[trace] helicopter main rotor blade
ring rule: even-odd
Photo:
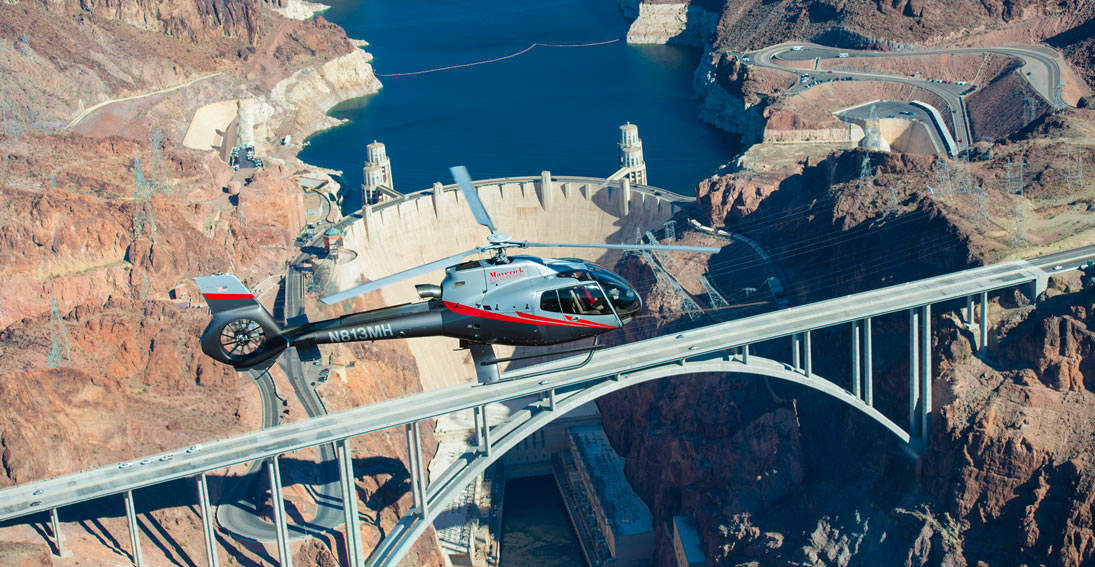
[[[476,189],[472,183],[470,176],[465,166],[450,167],[450,171],[456,183],[460,187],[477,222],[490,230],[492,234],[497,232],[491,219],[480,200]]]
[[[331,305],[384,287],[388,285],[443,269],[469,255],[479,252],[479,249],[473,249],[413,268],[392,274],[325,297],[320,300],[325,304]]]
[[[721,251],[721,248],[713,247],[686,246],[678,245],[650,245],[608,244],[585,244],[563,243],[543,243],[527,242],[521,247],[548,247],[592,248],[607,249],[638,250],[659,250],[693,252],[715,254]]]

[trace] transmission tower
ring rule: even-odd
[[[50,300],[51,318],[50,328],[51,342],[50,352],[47,357],[47,364],[48,368],[58,368],[62,363],[71,361],[69,340],[66,326],[61,316],[56,302],[51,294]]]
[[[861,170],[857,190],[857,196],[861,197],[866,196],[867,192],[873,184],[873,177],[870,165],[869,153],[865,152],[861,166]]]
[[[1083,150],[1078,147],[1073,148],[1066,144],[1065,147],[1065,173],[1067,189],[1071,192],[1074,188],[1079,189],[1083,187],[1083,171],[1082,162]]]
[[[898,202],[898,198],[897,191],[891,184],[888,188],[888,206],[892,207],[896,206]]]
[[[676,240],[675,224],[675,220],[669,220],[663,225],[664,239],[667,241],[671,242]]]
[[[710,305],[717,310],[729,307],[729,304],[713,286],[708,279],[705,274],[699,276],[700,282],[708,294]]]
[[[946,197],[952,192],[950,168],[948,160],[943,158],[939,158],[934,161],[932,166],[935,176],[935,186],[933,193],[941,197]]]
[[[150,177],[149,182],[152,193],[164,193],[170,189],[170,182],[166,165],[161,148],[163,141],[163,133],[161,129],[157,129],[152,136],[152,155],[150,167]]]
[[[1005,189],[1008,193],[1022,195],[1025,184],[1023,178],[1023,169],[1026,164],[1021,160],[1014,162],[1009,157],[1006,163],[1006,174]]]
[[[1022,126],[1024,127],[1035,120],[1033,104],[1029,97],[1024,92],[1023,105],[1023,122]]]
[[[979,186],[973,189],[973,213],[971,219],[975,225],[983,230],[988,228],[990,220],[987,203],[987,194],[984,186]]]
[[[963,154],[963,159],[960,167],[956,168],[954,174],[956,191],[961,194],[972,193],[975,189],[970,172],[968,158],[968,152]]]
[[[29,49],[29,44],[27,36],[24,31],[21,38],[21,42],[20,46],[22,55],[27,56]]]
[[[147,181],[141,169],[138,153],[135,157],[134,169],[135,173],[134,212],[134,228],[133,232],[135,241],[145,236],[154,243],[157,232],[150,200],[151,194],[151,187]]]
[[[1026,211],[1021,205],[1021,201],[1016,201],[1012,211],[1014,223],[1013,228],[1013,244],[1018,247],[1027,244],[1026,231]]]

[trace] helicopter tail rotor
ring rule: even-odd
[[[256,366],[280,354],[288,345],[281,329],[273,318],[236,276],[228,274],[194,277],[213,317],[201,336],[202,351],[213,359],[241,370]]]

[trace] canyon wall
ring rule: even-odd
[[[747,376],[684,376],[636,386],[604,398],[599,404],[613,446],[627,458],[627,477],[655,515],[659,565],[673,565],[671,534],[664,529],[672,515],[688,514],[697,518],[709,565],[866,564],[963,565],[1004,564],[1085,565],[1093,559],[1090,538],[1092,486],[1089,412],[1093,409],[1091,305],[1095,295],[1078,284],[1054,282],[1049,299],[1035,308],[1013,289],[992,298],[989,357],[974,357],[973,334],[957,321],[957,305],[933,308],[932,374],[936,411],[932,436],[921,457],[911,457],[890,434],[863,415],[811,390]],[[700,185],[698,199],[710,225],[749,235],[770,253],[795,301],[814,301],[980,265],[993,251],[978,239],[970,221],[953,215],[910,181],[930,158],[869,153],[875,181],[866,192],[857,183],[861,149],[766,177],[727,176]],[[900,421],[907,411],[907,314],[901,313],[873,320],[875,407]],[[848,327],[814,332],[814,371],[849,388],[850,362],[838,353],[851,352]],[[616,267],[639,286],[659,285],[637,259],[627,259]],[[648,313],[672,313],[681,309],[674,294],[654,291],[648,297]],[[790,362],[788,343],[754,345],[756,354]],[[651,333],[677,332],[688,324],[664,314]],[[718,268],[710,267],[717,288],[735,289]]]

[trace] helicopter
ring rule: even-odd
[[[529,346],[555,345],[598,336],[626,325],[642,308],[642,299],[626,279],[592,262],[574,258],[545,258],[529,255],[508,255],[506,250],[548,247],[678,251],[718,253],[720,248],[671,245],[585,244],[538,243],[518,240],[497,230],[484,207],[464,165],[449,169],[479,224],[490,230],[485,243],[472,249],[371,281],[320,299],[329,306],[399,282],[444,269],[446,274],[440,284],[416,284],[421,301],[360,312],[320,321],[280,326],[235,275],[219,274],[194,278],[213,315],[200,340],[204,354],[241,371],[268,363],[288,347],[296,347],[302,359],[318,359],[317,345],[432,336],[459,338],[461,347],[470,349],[480,382],[498,381],[497,363],[525,357],[494,358],[492,345]],[[473,254],[484,254],[486,258],[463,260]],[[572,349],[589,350],[597,346]]]

